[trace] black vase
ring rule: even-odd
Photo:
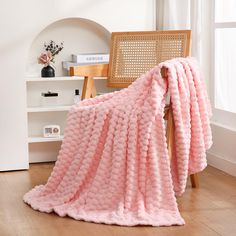
[[[47,66],[42,68],[41,73],[41,77],[55,77],[55,72],[54,68],[49,65]]]

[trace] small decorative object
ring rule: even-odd
[[[76,89],[75,92],[74,99],[74,103],[77,103],[81,101],[80,94],[80,93],[79,89]]]
[[[44,66],[41,71],[41,76],[44,77],[55,77],[55,67],[53,63],[55,63],[55,56],[59,54],[60,52],[64,47],[63,42],[59,44],[56,44],[52,39],[48,44],[44,43],[44,47],[45,51],[38,57],[38,62],[39,64],[43,64]]]
[[[44,137],[51,138],[61,137],[60,136],[60,126],[58,125],[46,125],[48,126],[44,126],[43,131]]]
[[[54,92],[51,92],[49,89],[49,91],[45,93],[41,93],[42,98],[41,102],[42,100],[41,105],[44,106],[56,106],[58,101],[58,93]]]

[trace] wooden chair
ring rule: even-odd
[[[115,88],[124,88],[131,84],[135,79],[161,62],[170,59],[178,57],[186,57],[190,55],[191,37],[191,30],[176,30],[172,31],[155,31],[133,32],[118,32],[112,33],[109,64],[101,64],[70,67],[70,76],[83,76],[85,77],[83,86],[82,99],[90,98],[96,96],[96,90],[93,77],[107,77],[107,86]],[[164,117],[167,121],[167,127],[166,131],[169,156],[171,160],[174,146],[174,125],[173,114],[171,106],[171,97],[165,108],[165,115]],[[197,188],[199,186],[197,174],[190,175],[191,183],[193,188]],[[162,71],[162,76],[165,78],[167,74],[165,67]]]

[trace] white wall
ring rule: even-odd
[[[63,69],[62,65],[62,61],[71,61],[72,59],[71,54],[88,53],[109,53],[109,49],[111,33],[100,25],[92,21],[82,18],[68,18],[61,20],[57,21],[47,27],[37,35],[30,48],[26,71],[27,76],[34,76],[39,77],[41,70],[43,66],[37,63],[37,58],[43,50],[44,48],[43,46],[44,42],[49,42],[53,39],[57,43],[64,42],[64,49],[55,57],[55,61],[54,65],[56,69],[56,76],[64,76],[68,75],[68,70]]]
[[[212,122],[213,141],[213,145],[211,149],[208,151],[208,156],[207,154],[209,164],[234,176],[236,176],[236,130],[231,128],[231,127],[224,126],[218,123],[214,122]]]
[[[154,0],[98,0],[94,1],[88,0],[70,0],[66,1],[58,0],[23,0],[19,1],[9,0],[8,1],[0,0],[0,83],[0,147],[0,170],[24,169],[28,167],[27,127],[26,102],[26,91],[25,82],[26,64],[29,50],[34,39],[46,26],[58,20],[65,18],[78,17],[90,19],[102,25],[109,31],[153,30],[155,27],[154,11],[155,13]]]

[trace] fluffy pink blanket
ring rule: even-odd
[[[127,88],[117,92],[107,94],[80,102],[71,108],[68,115],[65,135],[58,158],[52,173],[46,184],[38,186],[25,194],[24,199],[33,209],[48,213],[54,211],[60,216],[69,216],[75,219],[101,223],[131,226],[139,224],[157,226],[184,225],[184,221],[178,210],[175,194],[179,195],[184,192],[188,175],[202,170],[207,166],[205,150],[210,147],[212,142],[209,118],[211,111],[204,83],[198,65],[194,59],[188,58],[177,58],[160,64],[142,76]],[[172,102],[175,126],[175,145],[173,158],[170,164],[168,154],[165,133],[165,123],[163,119],[165,103],[168,87]],[[168,68],[168,79],[163,79],[160,73],[162,67]]]

